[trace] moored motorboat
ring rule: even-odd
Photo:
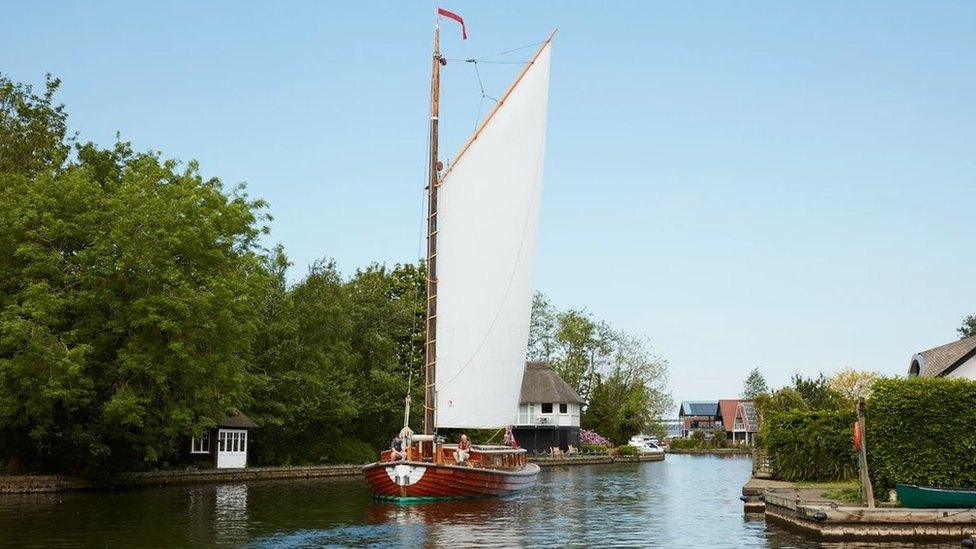
[[[637,448],[638,453],[645,454],[664,454],[664,449],[659,446],[656,438],[644,435],[636,435],[629,440],[628,445]]]
[[[904,507],[911,508],[976,508],[976,489],[928,487],[913,485],[896,484],[896,490],[899,500]]]

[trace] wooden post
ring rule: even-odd
[[[860,397],[857,404],[857,419],[861,436],[858,460],[862,495],[869,508],[875,508],[875,503],[873,489],[869,473],[866,449],[867,444],[866,431],[866,405],[864,397]]]
[[[443,62],[439,50],[439,24],[435,26],[432,66],[430,120],[428,199],[427,264],[427,303],[425,347],[425,392],[424,415],[424,434],[433,435],[436,431],[435,418],[436,396],[435,390],[436,372],[435,363],[436,359],[437,273],[436,265],[437,237],[438,159],[439,86],[439,71]]]

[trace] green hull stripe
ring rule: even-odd
[[[417,503],[443,501],[466,499],[474,499],[474,496],[400,496],[378,495],[373,495],[374,499],[398,503]]]

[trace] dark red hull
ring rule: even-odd
[[[363,469],[365,479],[374,496],[387,499],[407,500],[461,498],[500,496],[515,493],[532,487],[535,483],[540,467],[531,463],[516,469],[499,469],[404,461],[394,462],[381,462],[368,465]]]

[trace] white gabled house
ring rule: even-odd
[[[960,378],[976,380],[976,336],[970,336],[957,341],[917,353],[913,356],[908,374],[909,377],[937,377]]]
[[[583,400],[570,385],[565,382],[546,362],[526,362],[522,383],[519,408],[513,432],[520,446],[530,451],[547,451],[554,446],[566,450],[570,445],[579,446],[580,416]]]

